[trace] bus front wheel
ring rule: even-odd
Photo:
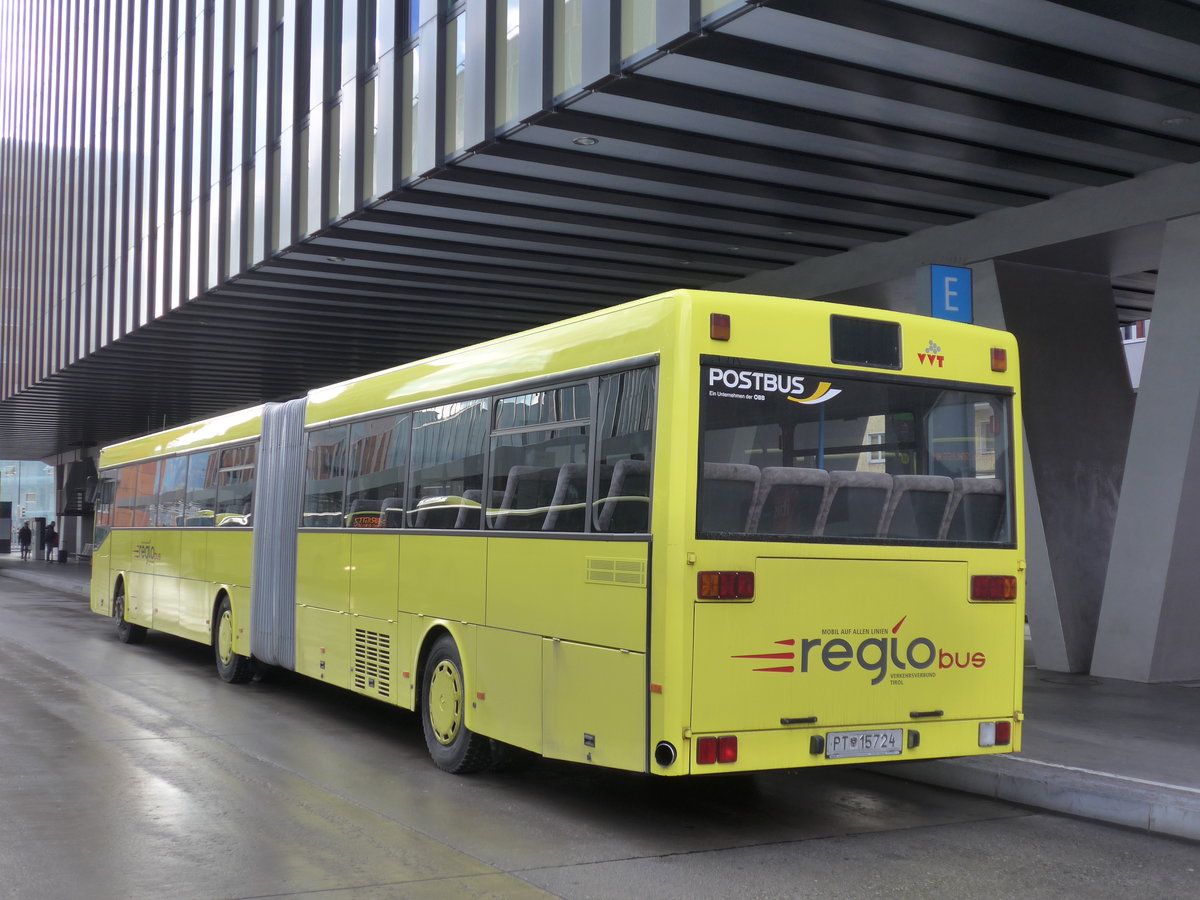
[[[213,622],[213,639],[214,657],[217,671],[222,680],[228,683],[243,683],[249,681],[253,674],[253,664],[249,658],[238,654],[233,650],[234,636],[234,623],[229,596],[222,596]]]
[[[448,635],[443,635],[436,640],[431,648],[424,667],[422,682],[422,722],[425,741],[429,754],[438,767],[455,775],[480,771],[491,763],[491,747],[488,739],[471,731],[465,726],[466,687],[460,655],[454,640]]]
[[[129,623],[124,617],[125,600],[123,583],[119,583],[115,591],[113,599],[113,616],[116,621],[116,635],[119,641],[128,644],[139,644],[145,641],[148,630],[145,626]]]

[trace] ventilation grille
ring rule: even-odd
[[[630,559],[588,558],[586,582],[593,583],[646,587],[646,561]]]
[[[355,629],[354,662],[354,689],[385,698],[391,697],[391,639],[389,635],[362,629]]]

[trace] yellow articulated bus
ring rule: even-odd
[[[102,452],[91,608],[115,619],[118,637],[136,643],[152,628],[212,645],[220,677],[245,682],[257,664],[282,667],[419,713],[430,755],[447,772],[478,771],[513,745],[548,757],[660,775],[700,774],[1007,752],[1020,749],[1023,632],[1022,477],[1016,346],[1008,333],[940,320],[809,301],[678,290],[312,391],[304,398],[237,412],[112,446]]]

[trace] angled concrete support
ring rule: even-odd
[[[1165,232],[1149,339],[1126,466],[1125,487],[1120,504],[1092,667],[1093,674],[1144,682],[1200,679],[1200,653],[1196,650],[1200,628],[1200,462],[1200,256],[1200,215],[1168,222]]]
[[[1127,376],[1109,280],[1103,276],[995,261],[976,265],[976,321],[1005,327],[1016,335],[1020,348],[1027,462],[1028,604],[1035,657],[1038,667],[1078,672],[1089,671],[1133,412],[1133,396]]]

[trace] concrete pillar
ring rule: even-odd
[[[1092,668],[1093,674],[1144,682],[1200,679],[1200,541],[1200,364],[1197,360],[1200,338],[1200,215],[1168,222],[1165,232],[1149,337],[1126,466],[1126,477],[1114,537]]]
[[[996,261],[975,265],[976,322],[1000,326],[996,313],[1019,341],[1026,445],[1028,604],[1035,659],[1039,667],[1084,673],[1090,668],[1133,410],[1133,397],[1125,365],[1109,279],[1104,276]]]

